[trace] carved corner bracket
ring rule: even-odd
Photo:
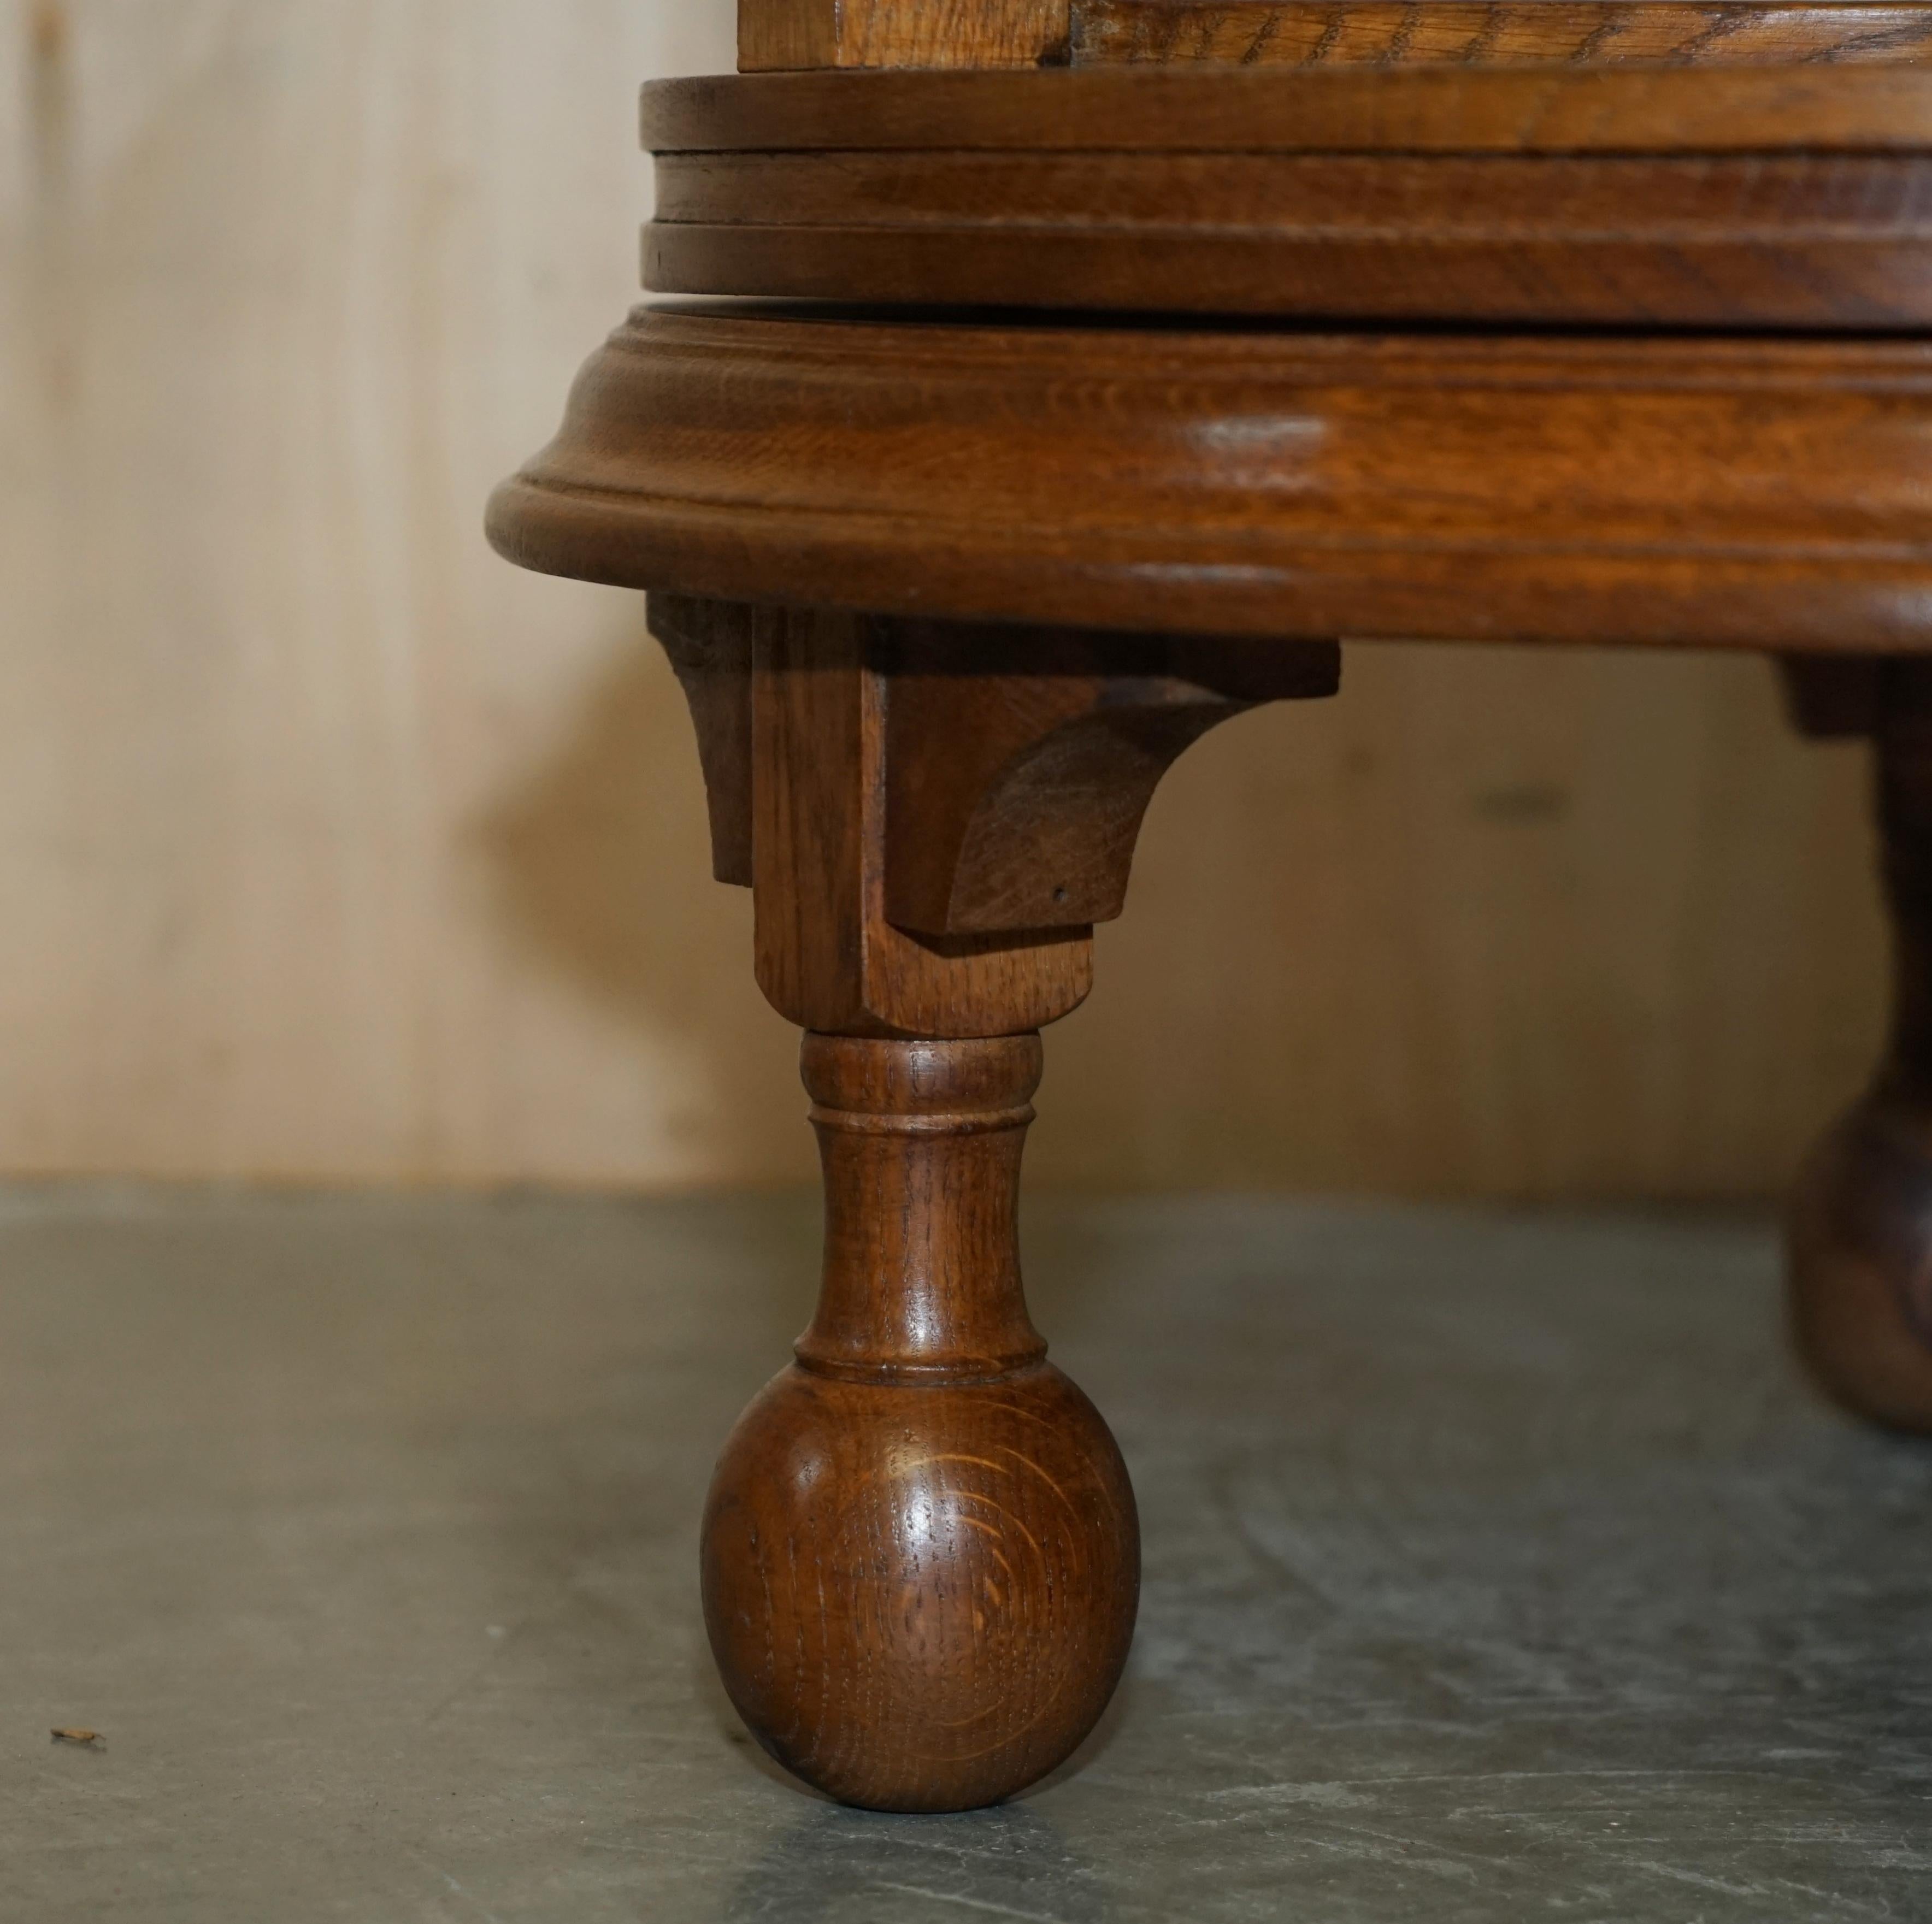
[[[691,709],[706,793],[715,880],[726,885],[752,886],[752,680],[757,610],[742,605],[668,595],[652,595],[648,600],[650,627],[665,650]]]
[[[895,925],[935,937],[1090,927],[1122,914],[1140,828],[1159,782],[1182,754],[1215,726],[1268,700],[1330,696],[1340,687],[1339,646],[898,620],[878,624],[876,657],[888,683],[886,910]]]
[[[1337,644],[1114,633],[776,610],[658,595],[650,615],[691,703],[709,794],[715,873],[758,893],[760,984],[782,1013],[822,1032],[967,1036],[1018,1032],[1069,1013],[1090,985],[1092,925],[1121,913],[1141,826],[1160,779],[1185,750],[1219,723],[1269,700],[1324,697],[1340,686]]]

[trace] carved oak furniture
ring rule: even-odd
[[[1928,6],[1336,0],[744,0],[742,65],[742,74],[647,88],[644,132],[659,161],[647,284],[686,301],[638,312],[588,364],[557,439],[495,498],[494,541],[526,566],[644,589],[698,721],[719,879],[754,890],[759,984],[800,1026],[828,1197],[824,1293],[814,1323],[726,1446],[704,1525],[706,1620],[733,1699],[773,1756],[838,1799],[889,1809],[958,1809],[1010,1795],[1062,1762],[1094,1725],[1122,1670],[1136,1604],[1138,1530],[1128,1477],[1102,1418],[1046,1358],[1023,1303],[1014,1238],[1019,1161],[1047,1026],[1088,993],[1094,925],[1120,913],[1139,821],[1162,772],[1215,723],[1255,703],[1332,692],[1342,637],[1753,649],[1784,658],[1803,725],[1874,739],[1898,947],[1898,1020],[1888,1062],[1802,1180],[1791,1233],[1797,1328],[1819,1374],[1849,1404],[1893,1425],[1932,1428],[1932,18]]]

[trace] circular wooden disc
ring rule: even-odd
[[[890,303],[1304,316],[1338,319],[1877,330],[1932,324],[1932,67],[1805,65],[1730,70],[1145,70],[756,75],[658,84],[646,90],[645,136],[658,155],[658,215],[647,233],[646,284],[660,292]]]
[[[1932,344],[1326,335],[1276,330],[934,325],[776,314],[757,310],[640,311],[588,364],[557,439],[496,497],[491,536],[511,559],[560,574],[737,600],[1174,631],[1737,646],[1802,651],[1901,649],[1932,640]]]

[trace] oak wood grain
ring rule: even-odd
[[[703,1557],[707,1622],[727,1688],[758,1739],[789,1769],[844,1801],[894,1810],[968,1809],[1015,1793],[1066,1758],[1094,1725],[1118,1680],[1131,1633],[1138,1560],[1131,1489],[1105,1424],[1045,1359],[1021,1295],[1016,1231],[1021,1146],[1041,1059],[1034,1025],[1067,1012],[1086,993],[1094,911],[1116,910],[1152,787],[1186,742],[1240,706],[1334,688],[1334,646],[1260,648],[1240,639],[1052,634],[782,608],[699,614],[680,608],[673,642],[722,631],[751,645],[752,847],[759,982],[780,1011],[811,1029],[804,1059],[823,1153],[827,1256],[818,1313],[788,1371],[751,1407],[725,1449],[706,1509]],[[921,935],[895,924],[889,878],[896,874]]]
[[[1932,9],[1919,4],[1700,4],[1698,0],[1076,0],[1070,30],[1074,64],[1217,63],[1321,67],[1448,65],[1486,67],[1562,62],[1592,67],[1633,61],[1711,67],[1796,61],[1890,64],[1923,59],[1932,35]]]
[[[843,1802],[900,1811],[967,1809],[1014,1794],[1065,1760],[1096,1722],[1122,1672],[1138,1590],[1138,1531],[1131,1485],[1113,1439],[1086,1398],[1051,1365],[1024,1305],[1016,1233],[1020,1154],[1041,1062],[1036,1035],[970,1042],[878,1041],[808,1036],[803,1059],[827,1183],[826,1257],[818,1311],[788,1369],[751,1405],[725,1446],[705,1510],[702,1568],[706,1621],[726,1688],[756,1737],[784,1766]]]
[[[1932,349],[1917,341],[1689,341],[1337,335],[874,322],[647,311],[592,360],[556,440],[496,497],[491,531],[502,550],[527,565],[624,584],[904,614],[1268,637],[1508,640],[1868,654],[1921,646],[1932,539],[1918,451],[1932,415]]]
[[[646,238],[647,284],[664,293],[773,295],[854,301],[1243,314],[1407,322],[1906,330],[1932,324],[1932,290],[1923,263],[1932,235],[1932,154],[1757,154],[1683,157],[1147,153],[1028,154],[944,150],[930,153],[689,154],[660,160],[658,212]]]
[[[758,982],[776,1008],[800,1026],[829,1032],[946,1038],[1007,1035],[1037,1029],[1077,1008],[1092,986],[1092,932],[1085,928],[946,939],[915,935],[891,924],[886,908],[886,688],[872,623],[848,614],[807,610],[760,615],[753,680],[754,844]]]
[[[1932,68],[1910,64],[1841,66],[1807,64],[1705,71],[1693,67],[1316,70],[1130,66],[1053,71],[770,73],[660,81],[643,88],[643,142],[652,152],[852,151],[1472,153],[1508,154],[1924,151],[1932,142]]]
[[[882,67],[966,67],[984,69],[1030,65],[1066,57],[1070,0],[739,0],[739,64],[741,70]]]
[[[1339,649],[1333,644],[1276,645],[949,623],[882,623],[887,685],[887,914],[898,926],[938,935],[1091,926],[1122,913],[1137,839],[1156,787],[1179,756],[1215,726],[1268,700],[1332,695],[1339,684]]]

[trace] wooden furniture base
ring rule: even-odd
[[[658,153],[658,212],[646,240],[646,284],[665,293],[1424,322],[1903,329],[1932,321],[1932,289],[1923,272],[1932,69],[1806,65],[1709,73],[1673,68],[1153,70],[1133,66],[1070,72],[788,73],[658,83],[646,92],[646,138]]]
[[[1065,1760],[1096,1722],[1122,1669],[1137,1595],[1138,1535],[1126,1470],[1093,1407],[1049,1365],[1023,1305],[1013,1233],[1019,1157],[1046,1027],[1088,993],[1095,925],[1121,913],[1139,823],[1165,769],[1221,720],[1259,703],[1332,693],[1344,637],[1754,649],[1786,658],[1802,725],[1874,739],[1899,955],[1897,1033],[1874,1092],[1828,1140],[1800,1188],[1792,1233],[1797,1329],[1820,1377],[1850,1406],[1888,1423],[1932,1429],[1932,72],[1911,65],[1932,11],[1900,7],[1392,7],[1366,0],[1238,0],[1207,9],[1171,0],[752,0],[743,21],[749,64],[1004,66],[1004,73],[775,73],[654,88],[646,105],[662,194],[646,256],[660,291],[822,300],[640,313],[586,367],[559,436],[494,502],[491,538],[524,565],[646,589],[698,728],[718,878],[754,889],[758,983],[800,1028],[825,1168],[828,1248],[818,1317],[727,1445],[704,1526],[705,1612],[728,1689],[770,1754],[836,1798],[890,1810],[958,1809],[1013,1794]],[[1623,46],[1669,63],[1616,66]]]

